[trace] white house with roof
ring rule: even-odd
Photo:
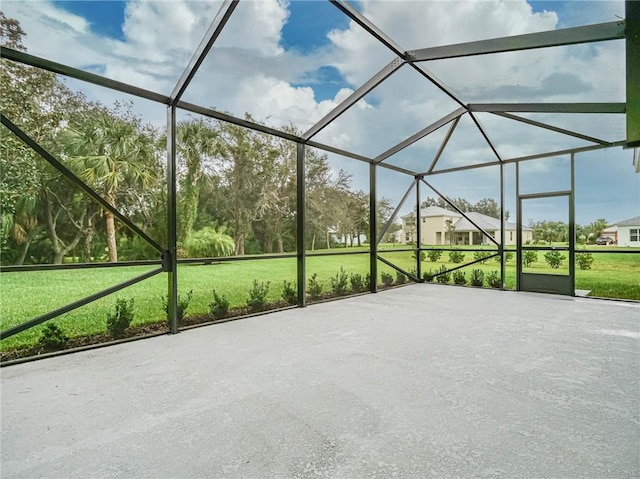
[[[500,220],[477,212],[469,212],[465,213],[469,220],[457,212],[434,206],[422,208],[420,213],[421,243],[428,245],[484,245],[493,244],[469,219],[489,234],[499,242],[501,233]],[[402,217],[402,229],[404,233],[406,242],[415,242],[417,229],[415,224],[416,216],[412,213]],[[516,237],[517,227],[515,223],[505,222],[505,245],[516,245]],[[523,227],[523,242],[533,242],[533,231],[527,227]]]
[[[609,226],[601,232],[601,236],[604,236],[612,238],[618,246],[633,246],[640,247],[640,216],[636,216],[613,224]]]

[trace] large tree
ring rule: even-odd
[[[176,149],[177,155],[183,166],[183,175],[181,179],[180,226],[178,241],[183,244],[193,231],[197,219],[202,177],[204,173],[204,164],[206,160],[218,155],[221,150],[218,130],[215,125],[202,119],[191,119],[178,123],[176,134],[177,140]]]
[[[83,179],[103,194],[105,200],[116,209],[119,205],[119,197],[129,186],[141,192],[158,182],[157,169],[153,166],[156,159],[154,138],[150,131],[143,126],[138,119],[129,115],[114,114],[103,108],[91,115],[87,115],[82,120],[69,125],[64,134],[64,144],[69,156],[67,163]],[[118,261],[115,218],[111,211],[105,209],[104,213],[109,261],[114,262]]]
[[[75,238],[75,225],[80,217],[85,218],[76,208],[75,187],[66,181],[59,181],[60,174],[7,129],[0,127],[0,230],[2,242],[3,256],[19,263],[25,260],[29,248],[41,231],[46,231],[57,262],[61,260]],[[57,156],[61,155],[57,133],[63,126],[92,105],[79,93],[72,91],[52,73],[4,59],[0,59],[0,109],[6,117],[24,131],[39,144]],[[0,11],[0,32],[3,46],[21,51],[27,51],[22,42],[25,34],[17,20],[8,18]],[[7,251],[7,246],[11,241],[14,251]],[[65,239],[70,231],[74,231],[73,237]],[[16,245],[21,249],[19,255],[15,250]],[[63,197],[68,203],[60,203]]]

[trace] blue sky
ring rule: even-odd
[[[185,99],[243,116],[245,112],[276,127],[291,123],[304,131],[393,58],[393,54],[369,37],[328,1],[255,2],[243,0],[185,95]],[[176,0],[159,2],[7,0],[2,7],[6,14],[19,19],[28,34],[27,47],[31,53],[156,91],[169,94],[217,10],[215,2]],[[466,101],[594,101],[624,101],[624,42],[609,42],[586,47],[582,46],[524,52],[516,58],[508,54],[432,62],[425,65]],[[402,46],[407,49],[615,20],[625,12],[623,1],[514,1],[482,0],[454,5],[450,2],[408,2],[397,1],[359,1],[356,7]],[[374,156],[458,107],[416,74],[404,67],[323,132],[318,139],[338,147]],[[612,221],[640,214],[639,175],[632,174],[631,151],[614,150],[602,154],[580,173],[581,202],[586,205],[577,220],[584,223],[603,216]],[[561,136],[552,136],[486,117],[485,127],[508,157],[558,149],[574,144]],[[625,127],[619,120],[557,117],[538,119],[609,140],[618,140]],[[452,166],[479,161],[488,148],[473,142],[469,131],[461,127],[447,149],[443,163]],[[433,136],[417,143],[390,162],[420,171],[440,144]],[[474,202],[491,192],[472,186],[485,178],[478,169],[466,180],[442,184],[445,193],[458,197],[462,191]],[[384,172],[380,183],[382,194],[397,200],[405,191],[405,179]],[[135,109],[145,120],[164,125],[162,108],[135,101]],[[331,164],[354,171],[354,187],[367,189],[367,177],[349,160],[337,158]],[[123,97],[95,87],[83,87],[90,98],[110,103]],[[554,171],[540,167],[537,173],[541,187]]]

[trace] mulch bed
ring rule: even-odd
[[[263,311],[259,312],[253,311],[248,308],[241,308],[230,310],[224,318],[218,318],[210,314],[199,314],[191,315],[182,319],[179,324],[179,328],[191,327],[203,324],[214,324],[240,318],[289,307],[288,303],[280,301],[267,305]],[[124,340],[169,332],[168,324],[164,321],[133,326],[127,329]],[[37,346],[29,348],[23,348],[5,351],[0,351],[0,363],[31,357],[38,356],[58,351]],[[110,334],[106,333],[70,338],[64,351],[95,345],[114,342]]]
[[[200,325],[220,323],[239,318],[255,316],[276,310],[294,307],[283,301],[279,301],[266,305],[264,310],[257,312],[245,307],[230,310],[224,318],[217,317],[209,313],[189,315],[181,320],[179,324],[180,328],[190,328]],[[6,351],[0,351],[0,364],[20,359],[42,356],[64,350],[48,350],[39,346],[35,347],[17,349]],[[168,324],[164,321],[133,326],[126,331],[124,341],[136,338],[169,332]],[[107,332],[93,335],[76,337],[69,340],[64,351],[115,342],[121,342],[122,340],[115,341]],[[352,296],[354,293],[338,296],[328,293],[308,301],[309,304],[317,303]],[[381,290],[390,288],[386,285],[380,287]]]

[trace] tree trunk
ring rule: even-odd
[[[198,173],[193,173],[187,180],[187,187],[185,193],[185,197],[182,210],[183,215],[182,226],[177,240],[183,244],[192,232],[197,217],[199,200],[199,189],[197,184],[200,176]]]
[[[24,243],[19,257],[14,264],[19,265],[23,265],[29,248],[32,241],[32,240],[33,239],[28,237]]]
[[[282,235],[278,235],[277,238],[277,245],[278,253],[284,253],[284,248]]]
[[[311,247],[311,251],[315,251],[315,245],[316,237],[316,233],[314,233],[312,237]],[[304,247],[304,245],[301,246]]]
[[[330,233],[328,229],[326,231],[326,237],[327,249],[331,249],[330,240]]]
[[[245,253],[245,233],[241,233],[236,235],[235,244],[235,255],[238,256],[243,256]]]
[[[357,242],[359,247],[363,246],[362,245],[361,238],[361,234],[359,233],[357,233]]]
[[[93,216],[89,216],[87,223],[87,226],[85,230],[85,234],[83,244],[83,253],[85,262],[92,262],[92,244],[95,232],[93,221]]]
[[[109,260],[111,262],[117,262],[118,260],[117,247],[115,229],[115,222],[113,213],[110,211],[106,211],[105,214],[106,227],[107,237],[107,245]]]

